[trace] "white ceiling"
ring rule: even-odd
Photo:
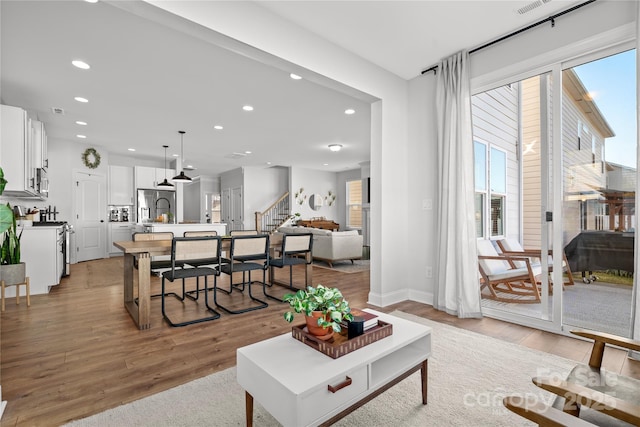
[[[170,145],[169,155],[180,153],[178,130],[185,130],[184,151],[186,162],[198,169],[190,175],[214,175],[241,166],[282,165],[334,171],[353,169],[369,158],[370,120],[368,103],[306,80],[292,81],[285,70],[263,64],[104,3],[91,4],[81,1],[1,1],[1,102],[21,106],[44,120],[50,139],[77,140],[75,134],[86,134],[85,144],[102,146],[114,154],[156,160],[163,158],[162,144]],[[522,16],[514,11],[533,1],[258,1],[259,5],[407,80],[412,78],[442,58],[464,48],[473,48],[580,2],[553,0]],[[93,67],[86,71],[75,69],[69,62],[79,57]],[[329,152],[326,145],[339,142],[345,148],[339,153]],[[65,115],[52,115],[51,107],[64,108]],[[87,105],[72,100],[75,95],[90,99]],[[250,114],[241,109],[246,103],[256,107]],[[228,158],[234,153],[253,152],[241,158]],[[356,115],[346,116],[343,110],[354,107]],[[87,121],[88,126],[77,126],[75,120]],[[225,126],[221,131],[213,130],[216,123]]]

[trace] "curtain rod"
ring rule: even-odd
[[[551,26],[555,28],[555,19],[559,17],[574,11],[596,1],[597,0],[589,0],[585,2],[574,6],[530,25],[508,34],[497,39],[475,48],[469,51],[469,54],[471,54],[500,42],[536,27],[547,22],[551,22]],[[431,71],[436,72],[438,66],[437,64],[422,71],[421,75]]]

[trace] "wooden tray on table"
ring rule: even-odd
[[[334,359],[338,358],[388,336],[392,335],[393,331],[393,325],[378,319],[378,325],[371,328],[366,331],[360,336],[350,339],[336,332],[331,339],[327,340],[320,339],[308,333],[305,324],[292,327],[292,336],[296,339],[328,356]]]

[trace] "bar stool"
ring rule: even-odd
[[[20,293],[20,286],[24,285],[26,290],[27,306],[30,306],[30,286],[29,277],[25,277],[25,282],[14,284],[6,284],[4,280],[0,280],[1,294],[1,311],[4,312],[5,310],[5,288],[13,286],[17,287],[16,288],[16,305],[19,305]]]

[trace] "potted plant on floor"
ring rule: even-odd
[[[20,262],[20,241],[22,233],[17,234],[17,228],[15,216],[9,204],[4,205],[0,204],[0,235],[1,239],[0,244],[0,279],[5,281],[5,285],[13,285],[25,282],[26,274],[26,268],[25,263]],[[0,194],[1,196],[7,183],[2,168],[0,168]]]
[[[292,310],[283,314],[286,321],[292,322],[296,313],[304,313],[306,319],[308,331],[313,335],[321,337],[334,334],[333,332],[341,332],[341,321],[351,321],[353,318],[349,304],[344,298],[341,292],[336,288],[328,288],[320,284],[316,287],[308,286],[306,290],[299,290],[294,294],[286,294],[283,298],[283,302],[288,302]]]

